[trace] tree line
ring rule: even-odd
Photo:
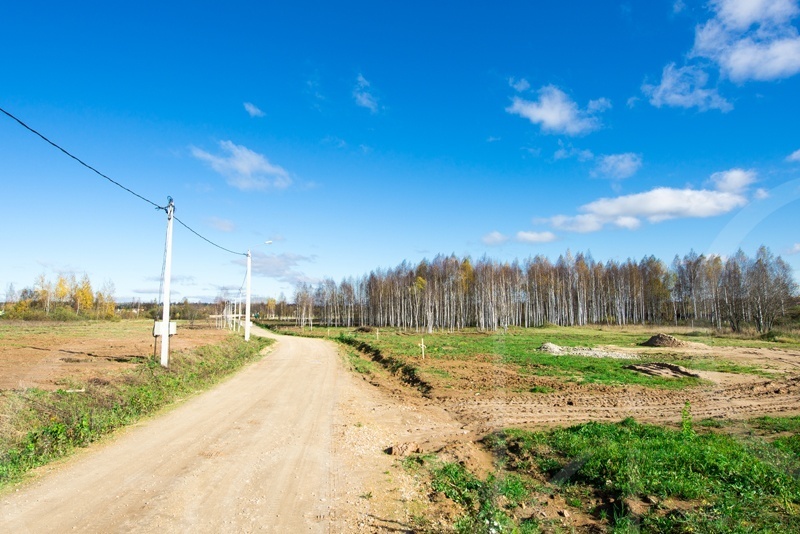
[[[110,318],[114,316],[116,307],[114,283],[106,280],[101,289],[95,291],[87,274],[78,279],[74,274],[59,274],[55,280],[49,279],[42,273],[36,278],[33,286],[24,288],[18,293],[12,283],[7,287],[3,307],[4,315],[10,318],[36,318],[42,316],[46,318],[67,318],[80,316],[88,318]]]
[[[676,256],[670,265],[651,255],[637,260],[599,262],[584,253],[572,254],[568,251],[553,262],[541,254],[523,261],[501,262],[485,256],[475,261],[468,257],[438,255],[430,261],[423,260],[414,265],[405,261],[393,268],[376,270],[358,277],[349,276],[338,283],[328,277],[315,285],[300,282],[295,288],[294,300],[296,319],[299,325],[361,326],[392,327],[421,331],[454,330],[473,327],[483,330],[554,325],[700,324],[737,331],[750,324],[761,334],[770,331],[780,317],[785,316],[797,289],[789,264],[762,245],[752,258],[741,250],[727,258],[717,255],[699,255],[692,251],[682,257]]]

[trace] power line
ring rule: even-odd
[[[110,182],[153,206],[157,209],[166,211],[166,207],[161,206],[128,188],[106,175],[60,146],[36,130],[29,126],[23,121],[1,107],[0,108],[1,112],[18,123],[23,127],[39,137],[43,140],[69,157],[73,159],[82,165]],[[178,218],[173,218],[192,233],[212,245],[222,250],[232,254],[246,256],[247,253],[237,252],[224,247],[208,239],[190,227]]]
[[[36,130],[29,126],[21,120],[1,107],[0,111],[18,123],[23,127],[39,137],[49,144],[59,150],[85,167],[119,187],[153,206],[157,209],[166,209],[161,206],[128,188],[96,169],[57,144]]]
[[[220,249],[233,254],[237,255],[246,256],[248,253],[237,252],[226,248],[212,241],[200,234],[196,231],[187,225],[177,217],[175,215],[174,219],[188,230],[200,238],[212,245]]]

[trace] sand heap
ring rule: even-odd
[[[677,347],[688,346],[688,343],[667,334],[660,333],[653,336],[649,339],[641,344],[642,346],[655,347]]]
[[[539,349],[539,351],[554,355],[563,354],[564,350],[559,346],[549,342],[545,342]]]
[[[566,355],[599,358],[630,359],[638,359],[637,355],[628,353],[624,353],[597,348],[579,347],[562,347],[546,341],[538,350],[544,353],[554,355]]]

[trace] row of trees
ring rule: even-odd
[[[431,261],[424,260],[415,265],[404,262],[392,269],[377,270],[360,277],[349,277],[337,283],[327,278],[317,285],[299,284],[295,292],[296,319],[302,325],[318,322],[328,325],[354,326],[359,325],[385,326],[419,330],[454,330],[470,327],[489,330],[518,326],[609,324],[703,324],[739,331],[746,324],[751,324],[761,333],[771,330],[778,318],[785,315],[797,288],[787,263],[762,246],[751,259],[741,250],[731,257],[697,255],[693,251],[668,265],[653,256],[635,260],[597,262],[590,255],[565,253],[554,263],[542,255],[522,261],[500,262],[484,257],[475,262],[468,257],[438,255]]]
[[[95,291],[87,274],[79,279],[73,274],[67,275],[60,275],[54,280],[50,280],[43,274],[37,277],[32,287],[27,287],[17,292],[12,284],[8,285],[2,310],[12,317],[20,317],[37,313],[46,316],[63,314],[65,311],[86,317],[103,318],[113,317],[116,305],[114,295],[115,291],[114,284],[107,280],[100,290]]]

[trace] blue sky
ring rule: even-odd
[[[159,205],[171,194],[181,220],[212,241],[234,251],[254,250],[253,294],[291,297],[295,282],[356,275],[443,253],[508,260],[542,254],[554,259],[567,250],[590,252],[596,260],[639,258],[652,253],[668,262],[688,252],[730,254],[741,246],[751,256],[764,243],[800,273],[800,134],[800,7],[797,0],[754,0],[585,2],[141,2],[123,8],[107,2],[15,2],[4,8],[5,25],[0,37],[0,106],[101,171]],[[166,223],[165,214],[88,171],[6,117],[0,116],[0,195],[3,205],[1,286],[30,287],[38,274],[87,273],[97,286],[112,280],[119,299],[153,300],[159,287]],[[220,250],[175,226],[173,299],[207,299],[242,286],[244,259]]]

